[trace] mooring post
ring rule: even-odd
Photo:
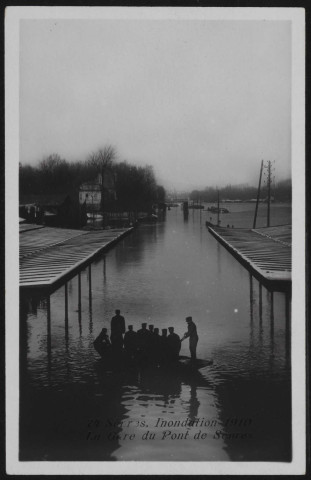
[[[68,317],[68,285],[66,281],[65,286],[65,338],[66,350],[68,353],[69,340],[69,336]]]
[[[253,305],[254,301],[253,292],[253,277],[251,273],[249,273],[250,285],[250,316],[251,324],[253,324]]]
[[[270,339],[271,345],[270,362],[271,368],[273,367],[274,363],[274,293],[275,292],[271,291],[270,300],[271,300],[270,311]]]
[[[106,256],[104,256],[103,259],[103,268],[104,278],[106,278]]]
[[[51,359],[52,355],[51,350],[51,310],[50,299],[50,295],[48,295],[47,298],[47,361],[48,379],[49,383],[51,379]]]
[[[78,312],[79,330],[80,336],[82,335],[82,331],[81,316],[81,274],[79,271],[78,276]]]
[[[263,340],[263,331],[262,312],[262,285],[263,284],[259,283],[259,343],[262,348]],[[268,295],[268,292],[267,293]]]
[[[270,331],[272,337],[274,334],[274,295],[273,291],[271,291],[270,296]]]
[[[66,281],[65,286],[65,322],[68,323],[68,285]]]
[[[92,293],[92,286],[91,271],[91,263],[88,267],[89,281],[89,297],[91,297]]]
[[[249,273],[250,285],[250,336],[251,344],[253,344],[254,336],[253,314],[253,278],[251,273]]]
[[[78,276],[78,310],[81,310],[81,274],[79,271]]]
[[[259,283],[259,316],[260,326],[262,323],[262,285],[263,284]]]
[[[79,334],[81,338],[82,335],[82,323],[81,318],[82,320],[81,307],[78,311],[78,316],[79,330]]]
[[[88,269],[89,271],[89,333],[92,333],[93,329],[92,314],[92,289],[91,270],[91,264],[90,264]]]

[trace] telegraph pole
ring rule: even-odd
[[[217,226],[219,226],[220,222],[220,210],[219,212],[220,208],[219,195],[219,188],[217,191],[218,195],[217,200]]]
[[[268,168],[267,183],[268,190],[267,209],[267,227],[271,226],[270,225],[270,210],[271,192],[271,161],[268,161],[267,170]]]
[[[260,196],[261,181],[262,175],[263,165],[263,161],[262,159],[261,164],[260,175],[259,180],[257,196],[257,198],[255,212],[253,225],[253,229],[257,228],[256,227],[256,222],[258,210],[258,207]]]
[[[106,227],[105,226],[104,206],[104,167],[103,162],[102,160],[101,171],[101,200],[102,218],[102,228]]]

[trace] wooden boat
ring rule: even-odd
[[[193,362],[190,357],[184,356],[179,356],[178,363],[180,366],[192,369],[199,369],[203,368],[207,366],[211,366],[213,364],[213,360],[211,359],[197,359]]]
[[[207,210],[212,213],[229,213],[229,210],[225,208],[221,207],[217,208],[219,207],[212,206],[210,207],[208,207]]]
[[[197,359],[193,361],[190,357],[184,356],[179,356],[178,360],[170,362],[169,361],[158,364],[149,361],[145,359],[136,358],[128,356],[124,350],[117,354],[110,351],[106,352],[103,350],[97,352],[100,354],[102,367],[108,370],[123,370],[136,369],[140,370],[155,369],[159,371],[171,370],[186,371],[195,371],[204,368],[213,364],[213,360],[209,359]]]

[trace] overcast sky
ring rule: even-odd
[[[90,153],[107,144],[115,145],[120,159],[139,164],[152,164],[158,179],[166,188],[187,189],[209,186],[246,183],[257,185],[261,160],[275,160],[276,181],[290,176],[291,162],[291,95],[291,38],[290,21],[128,20],[22,20],[20,24],[20,162],[35,165],[45,156],[55,152],[69,161],[85,159]]]

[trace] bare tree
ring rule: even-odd
[[[89,156],[87,164],[96,172],[101,175],[101,197],[102,211],[104,215],[105,203],[105,177],[108,173],[112,173],[115,165],[115,161],[117,157],[116,148],[110,145],[100,148],[97,152],[94,152]],[[104,224],[104,217],[103,215],[103,226]]]
[[[103,148],[100,148],[97,152],[93,152],[88,159],[88,164],[93,168],[99,173],[104,174],[107,170],[111,170],[117,157],[116,149],[112,145],[108,145]]]

